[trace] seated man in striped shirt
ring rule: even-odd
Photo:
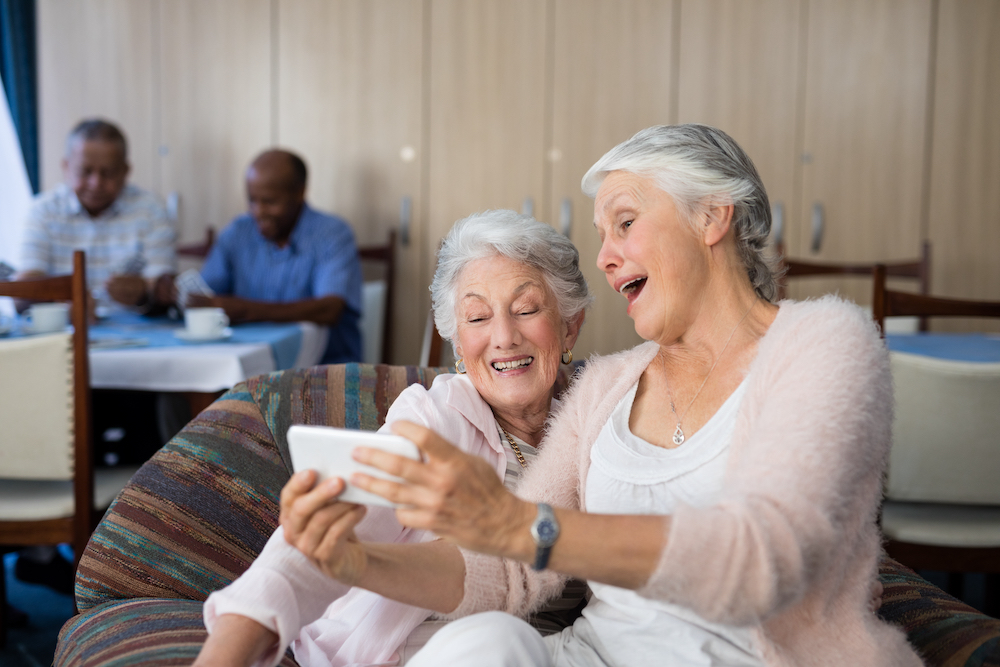
[[[205,281],[219,297],[190,296],[186,305],[222,307],[232,321],[312,321],[329,327],[329,336],[322,363],[341,363],[361,360],[361,336],[358,324],[361,312],[362,272],[352,228],[342,219],[313,209],[305,201],[307,170],[302,158],[288,151],[270,150],[258,155],[246,172],[246,183],[249,212],[238,217],[222,232],[207,258],[201,272]]]
[[[64,183],[52,190],[38,195],[30,208],[25,228],[20,267],[22,278],[72,273],[72,253],[77,249],[85,249],[88,284],[94,296],[106,306],[113,302],[147,310],[171,301],[172,276],[175,272],[175,228],[164,207],[154,195],[126,182],[130,170],[125,135],[113,124],[97,118],[79,122],[69,134],[62,164]]]

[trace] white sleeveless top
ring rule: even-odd
[[[738,409],[748,383],[744,380],[714,415],[700,430],[675,449],[660,448],[631,434],[628,423],[637,388],[633,386],[616,407],[591,450],[591,463],[586,483],[586,510],[592,513],[615,514],[671,514],[680,503],[696,507],[711,506],[719,497]],[[577,641],[590,642],[603,663],[618,665],[725,665],[731,667],[762,667],[763,661],[754,649],[750,629],[709,622],[685,607],[642,597],[628,589],[590,582],[594,596],[573,630]]]

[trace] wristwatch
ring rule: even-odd
[[[560,534],[560,527],[552,509],[547,503],[537,503],[538,513],[531,527],[531,534],[536,544],[536,554],[533,569],[537,571],[544,570],[547,566],[552,548]]]

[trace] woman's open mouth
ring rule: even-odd
[[[620,293],[627,298],[630,304],[636,299],[643,288],[647,279],[644,277],[640,277],[626,283],[621,286],[619,290]]]
[[[502,373],[526,367],[535,361],[533,357],[525,357],[520,359],[508,361],[496,361],[491,363],[491,366],[497,371]]]

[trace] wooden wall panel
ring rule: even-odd
[[[1000,301],[1000,120],[1000,4],[992,0],[941,0],[938,29],[929,213],[929,237],[932,243],[932,290],[935,294]],[[996,325],[983,320],[965,322],[938,320],[933,324],[937,329],[998,330]]]
[[[493,208],[521,209],[525,199],[531,197],[536,215],[546,211],[543,187],[545,111],[546,3],[536,0],[431,0],[429,45],[429,168],[427,256],[432,257],[439,241],[457,220],[477,211]],[[424,277],[428,283],[433,264]]]
[[[40,178],[42,189],[49,189],[62,182],[61,160],[64,154],[65,138],[72,127],[83,118],[101,116],[118,124],[129,139],[129,160],[132,166],[131,181],[154,192],[159,189],[158,165],[155,156],[155,77],[152,44],[155,27],[154,0],[38,0],[37,7],[39,100]]]
[[[244,171],[255,154],[270,146],[272,139],[272,58],[271,3],[267,0],[174,0],[159,3],[159,47],[160,151],[163,193],[175,191],[180,194],[179,229],[182,242],[202,240],[207,225],[222,230],[235,215],[245,211]]]
[[[546,220],[560,227],[563,202],[568,199],[572,215],[570,236],[581,253],[581,265],[596,299],[574,351],[578,357],[627,349],[640,342],[626,311],[628,303],[609,286],[603,273],[595,265],[601,242],[593,226],[593,200],[582,194],[580,184],[583,174],[606,152],[644,127],[676,121],[671,116],[674,93],[674,2],[637,0],[609,3],[598,0],[556,0],[554,16],[554,55],[551,147],[548,152],[551,168],[551,196]]]
[[[805,85],[802,199],[796,222],[800,233],[790,235],[789,255],[820,260],[860,262],[918,257],[923,232],[920,227],[931,41],[931,0],[810,0],[808,4],[808,49]],[[789,289],[790,296],[799,297],[838,290],[861,303],[871,303],[871,281],[814,281],[799,281]],[[818,201],[825,211],[825,228],[820,253],[811,253],[811,210]]]
[[[399,226],[401,198],[409,196],[413,215],[421,211],[421,165],[424,159],[422,132],[423,38],[423,4],[422,0],[282,0],[278,6],[277,128],[279,144],[301,153],[310,167],[309,201],[316,207],[342,215],[354,226],[359,244],[383,244],[390,230]],[[409,244],[397,246],[394,356],[397,363],[416,363],[429,304],[428,285],[417,278],[427,272],[421,249],[425,247],[421,220],[412,219]]]
[[[678,122],[707,124],[725,130],[741,145],[755,163],[767,190],[772,207],[780,203],[784,213],[786,244],[797,229],[792,222],[797,214],[796,189],[798,164],[797,143],[801,123],[798,103],[803,64],[800,57],[804,47],[801,26],[804,0],[682,0],[679,69]]]

